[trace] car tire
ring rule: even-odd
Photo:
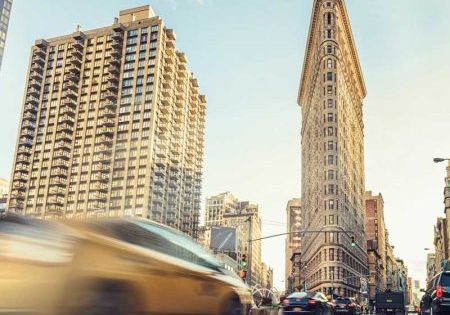
[[[80,315],[78,314],[89,315],[136,315],[135,303],[132,300],[132,295],[126,292],[125,290],[116,288],[105,288],[101,290],[89,290],[77,304],[76,311],[71,313],[71,315]]]
[[[228,302],[227,303],[225,309],[225,313],[224,311],[223,315],[242,315],[243,313],[243,306],[237,298],[234,298]]]

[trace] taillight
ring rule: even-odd
[[[437,285],[435,289],[436,295],[438,298],[442,298],[443,296],[444,290],[442,286],[441,285]]]
[[[310,305],[314,305],[318,303],[314,300],[308,300],[308,304]]]
[[[288,305],[289,305],[289,301],[290,300],[286,299],[284,301],[283,299],[283,304]]]

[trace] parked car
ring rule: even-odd
[[[427,314],[434,315],[445,315],[450,314],[450,271],[444,271],[439,273],[428,283],[423,295],[421,303],[421,314],[423,315]]]
[[[235,315],[248,314],[252,299],[250,290],[238,276],[226,270],[206,251],[190,238],[175,230],[149,220],[139,219],[111,219],[81,222],[67,221],[59,223],[8,215],[0,221],[0,313],[57,315],[102,314],[132,315],[141,314],[200,314]]]
[[[294,315],[297,314],[326,315],[333,315],[333,309],[332,304],[328,302],[327,298],[322,293],[318,292],[294,292],[283,300],[282,306],[283,314],[290,314]]]

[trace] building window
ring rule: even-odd
[[[327,68],[332,69],[333,67],[333,62],[331,58],[328,58],[327,61]]]

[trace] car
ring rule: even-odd
[[[440,315],[445,315],[450,314],[450,271],[442,271],[435,276],[427,285],[427,287],[424,291],[421,303],[421,314]]]
[[[248,314],[252,301],[251,291],[238,276],[227,270],[191,238],[173,229],[149,220],[134,218],[53,222],[12,215],[8,215],[0,220],[0,298],[0,313],[57,315],[100,314],[134,315],[141,314],[198,314],[237,315]]]
[[[361,313],[361,311],[360,307],[356,302],[354,299],[346,297],[339,297],[334,300],[335,310],[335,314],[340,314],[357,315]]]
[[[327,298],[322,293],[318,292],[294,292],[285,298],[282,303],[282,308],[283,314],[300,314],[323,315],[329,315],[333,314],[333,309],[332,304],[328,302]]]

